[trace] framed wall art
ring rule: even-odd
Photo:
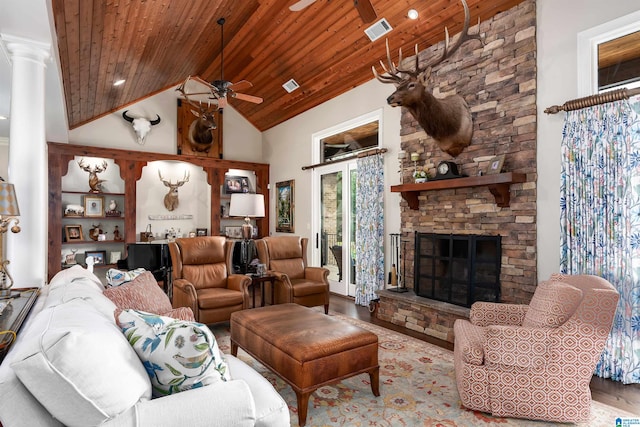
[[[295,212],[294,195],[295,189],[294,184],[294,180],[287,180],[289,181],[277,182],[276,185],[276,195],[277,199],[276,204],[276,232],[283,232],[294,233],[294,216]]]
[[[76,241],[82,241],[83,239],[82,226],[79,224],[72,225],[64,225],[65,237],[67,242]]]
[[[104,198],[101,196],[85,196],[84,199],[85,217],[100,217],[104,216]]]

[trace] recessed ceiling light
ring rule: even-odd
[[[122,79],[118,80],[113,83],[113,86],[119,86],[123,84],[126,80]]]
[[[417,10],[413,9],[410,9],[408,12],[408,17],[413,20],[417,19],[419,15]]]

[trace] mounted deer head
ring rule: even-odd
[[[134,118],[127,115],[128,109],[122,113],[123,118],[127,121],[131,123],[133,128],[136,135],[136,140],[139,145],[144,145],[147,136],[150,131],[152,126],[159,124],[161,120],[158,114],[156,120],[149,120],[145,118]]]
[[[97,174],[105,171],[107,167],[107,163],[105,159],[100,166],[89,166],[84,163],[84,159],[80,159],[78,162],[79,167],[83,170],[89,173],[89,180],[90,192],[95,193],[102,193],[102,183],[106,180],[99,179]]]
[[[178,188],[185,184],[185,183],[189,181],[189,173],[186,171],[183,180],[178,180],[174,185],[169,181],[164,180],[162,176],[160,171],[158,169],[158,174],[161,181],[165,186],[169,188],[168,193],[164,197],[164,204],[167,210],[172,211],[176,209],[179,205],[178,192]]]
[[[415,46],[415,64],[413,69],[403,68],[402,61],[402,52],[400,48],[397,68],[391,59],[388,40],[386,44],[388,67],[381,61],[380,62],[385,74],[379,75],[373,65],[372,70],[374,75],[381,83],[392,83],[396,85],[396,91],[387,98],[387,103],[393,107],[400,106],[407,108],[427,134],[432,137],[443,151],[454,157],[458,156],[471,142],[473,124],[469,107],[463,98],[458,95],[453,95],[443,99],[436,99],[428,89],[426,85],[430,77],[433,67],[442,62],[453,54],[465,41],[473,39],[483,41],[478,34],[472,35],[468,33],[470,17],[469,9],[465,0],[461,0],[465,11],[465,17],[463,29],[455,43],[451,47],[448,30],[445,26],[445,38],[443,51],[441,56],[421,67],[419,63],[418,45]]]
[[[182,84],[176,90],[182,94],[184,98],[189,104],[197,109],[197,111],[192,109],[189,111],[197,117],[190,125],[188,133],[188,140],[193,150],[197,152],[203,152],[207,153],[212,148],[214,140],[212,131],[216,129],[217,125],[215,121],[214,114],[219,108],[218,103],[212,106],[209,102],[206,106],[201,102],[196,103],[189,99],[188,95],[185,90],[185,86],[191,77],[190,77]],[[211,93],[211,97],[215,99],[215,94]]]

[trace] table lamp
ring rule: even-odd
[[[253,227],[250,222],[252,218],[265,216],[264,201],[264,194],[237,193],[231,194],[229,215],[237,217],[245,217],[245,222],[242,226],[242,235],[244,240],[250,240],[253,234]]]
[[[235,193],[231,195],[229,212],[230,216],[245,216],[245,222],[242,226],[242,234],[243,240],[241,246],[241,251],[242,273],[247,273],[249,265],[251,261],[251,252],[255,251],[255,246],[250,244],[253,233],[253,227],[250,222],[252,217],[265,217],[264,200],[263,194]]]
[[[10,228],[13,233],[20,233],[19,221],[16,217],[20,215],[14,185],[6,182],[0,176],[0,298],[7,298],[12,297],[11,288],[13,284],[13,280],[6,267],[10,262],[4,259],[4,235],[7,231],[11,222],[15,220],[15,224]]]

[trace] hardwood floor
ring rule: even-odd
[[[640,416],[640,384],[633,384],[625,385],[619,382],[609,380],[594,376],[590,384],[593,399],[606,404],[635,414]],[[419,333],[391,323],[379,320],[365,307],[355,305],[353,298],[344,297],[332,294],[330,298],[330,310],[351,317],[396,331],[447,349],[453,350],[453,344]]]

